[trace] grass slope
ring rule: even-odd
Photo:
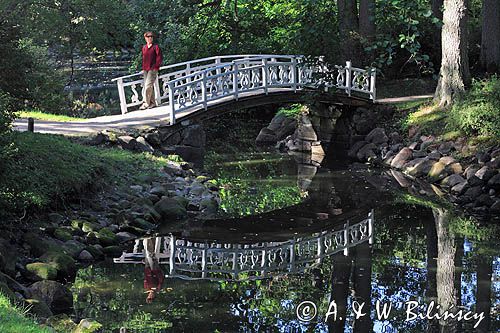
[[[7,160],[0,168],[2,172],[0,179],[0,211],[21,211],[27,208],[41,208],[49,205],[56,200],[61,199],[70,194],[85,191],[91,186],[99,182],[110,185],[138,181],[154,173],[165,164],[166,160],[149,154],[137,154],[122,150],[90,147],[80,145],[60,136],[23,132],[12,133],[15,146],[14,156]]]
[[[17,307],[13,306],[9,299],[2,294],[0,294],[0,332],[5,333],[48,333],[53,332],[46,328],[40,326],[32,319],[23,316],[23,311]]]

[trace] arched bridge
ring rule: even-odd
[[[276,102],[272,97],[287,94],[297,95],[309,90],[334,90],[344,102],[357,100],[374,101],[376,97],[376,71],[372,69],[367,70],[353,67],[349,61],[345,66],[327,66],[321,58],[308,62],[304,56],[290,55],[232,55],[210,57],[161,67],[154,86],[156,103],[160,106],[154,110],[155,114],[168,114],[170,126],[187,115],[244,99],[263,99]],[[123,115],[143,104],[142,91],[144,84],[141,72],[113,79],[117,82],[120,100],[121,111]],[[295,101],[291,96],[278,101]]]
[[[372,209],[365,220],[354,224],[345,223],[342,229],[325,231],[306,237],[296,237],[287,241],[278,242],[236,243],[194,240],[176,236],[171,234],[167,236],[136,240],[132,252],[125,252],[118,258],[113,259],[115,263],[147,264],[151,261],[155,261],[159,265],[167,265],[167,276],[190,280],[204,279],[211,280],[254,280],[291,273],[298,273],[314,267],[319,264],[327,257],[340,252],[348,255],[349,249],[364,242],[373,243],[374,214]]]

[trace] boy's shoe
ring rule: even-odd
[[[148,109],[148,105],[144,104],[142,104],[139,109],[139,110],[143,110]]]

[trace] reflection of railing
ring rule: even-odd
[[[352,67],[350,61],[344,66],[336,66],[329,68],[323,64],[311,64],[306,62],[303,56],[287,55],[237,55],[212,57],[161,67],[155,86],[156,104],[165,103],[169,105],[170,123],[174,125],[177,113],[193,108],[200,107],[207,108],[209,102],[227,97],[236,100],[244,93],[255,92],[259,94],[268,94],[270,89],[275,89],[295,91],[307,87],[317,87],[321,85],[327,87],[335,87],[346,92],[350,97],[352,92],[367,94],[370,99],[375,100],[375,71],[356,68]],[[113,79],[117,82],[119,93],[122,113],[126,113],[129,108],[142,104],[143,79],[139,73]]]
[[[346,223],[343,229],[334,231],[325,231],[313,236],[304,238],[297,238],[283,242],[266,242],[249,244],[194,242],[171,235],[155,238],[154,255],[158,260],[160,264],[168,265],[168,276],[191,280],[197,279],[220,280],[231,280],[260,279],[279,274],[301,272],[318,264],[326,257],[342,251],[347,255],[349,248],[366,241],[373,244],[373,226],[374,218],[372,210],[366,219],[354,225]],[[144,241],[136,240],[133,252],[129,253],[124,252],[121,257],[113,259],[115,263],[142,263],[147,254],[143,247]]]

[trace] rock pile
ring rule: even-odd
[[[356,142],[350,149],[348,153],[349,157],[361,162],[371,162],[375,164],[382,164],[401,171],[407,175],[416,178],[424,179],[431,184],[438,186],[442,192],[450,194],[450,200],[472,212],[481,214],[485,213],[498,214],[500,210],[500,147],[493,147],[486,151],[478,153],[474,157],[458,161],[452,155],[462,151],[466,148],[464,142],[441,142],[430,136],[420,136],[405,147],[401,135],[395,131],[387,136],[383,128],[375,128],[361,141]]]
[[[196,162],[202,158],[205,152],[206,134],[203,128],[200,124],[193,124],[183,128],[173,133],[170,128],[166,128],[160,127],[156,129],[145,132],[129,131],[131,132],[113,132],[106,130],[99,133],[89,142],[92,145],[98,145],[117,146],[127,150],[167,155],[174,154],[181,156],[185,161]]]

